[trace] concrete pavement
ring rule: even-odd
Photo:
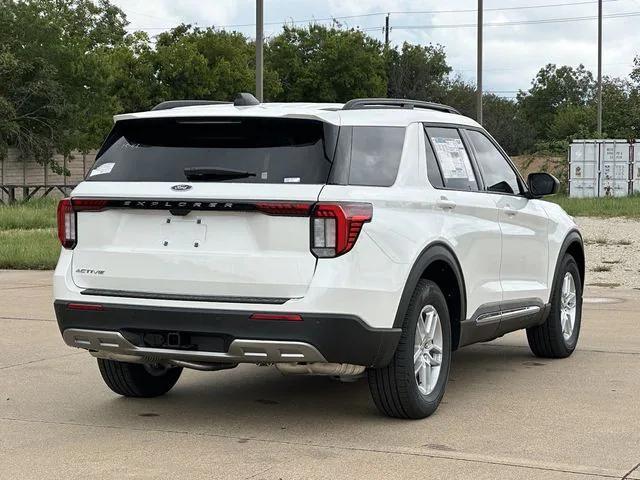
[[[94,359],[84,352],[66,347],[60,337],[51,306],[50,272],[0,272],[0,478],[27,480],[43,478],[220,478],[289,479],[491,478],[558,479],[599,478],[640,478],[640,291],[588,288],[579,350],[569,359],[554,361],[532,357],[521,332],[487,343],[465,348],[454,354],[451,378],[443,403],[435,415],[423,421],[401,421],[380,417],[371,401],[365,380],[350,385],[316,377],[285,377],[268,367],[242,366],[225,372],[184,372],[177,386],[165,397],[148,400],[119,398],[103,385]]]

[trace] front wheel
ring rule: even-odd
[[[413,419],[425,418],[435,412],[443,396],[448,378],[451,356],[451,328],[449,314],[445,298],[441,290],[433,281],[421,280],[418,284],[409,304],[404,320],[399,344],[392,360],[387,367],[367,370],[370,389],[375,405],[384,414],[391,417]]]
[[[166,393],[177,383],[183,368],[169,367],[158,365],[136,364],[98,358],[98,364],[100,372],[104,381],[111,390],[120,395],[128,397],[156,397]]]
[[[566,254],[561,261],[558,280],[554,286],[551,299],[551,308],[546,322],[541,325],[527,329],[527,336],[529,345],[533,353],[538,357],[551,358],[564,358],[570,356],[576,348],[580,331],[582,307],[582,283],[579,268],[573,256]]]

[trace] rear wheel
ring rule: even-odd
[[[368,371],[369,386],[375,404],[382,413],[391,417],[415,419],[424,418],[435,412],[444,394],[449,372],[451,353],[451,329],[448,309],[443,293],[433,281],[421,280],[418,284],[405,315],[400,341],[393,358],[388,366]]]
[[[98,359],[98,364],[100,372],[104,381],[111,390],[120,395],[131,397],[154,397],[162,395],[168,392],[177,382],[182,372],[182,368],[176,368],[159,365],[126,363],[117,361],[102,359]]]
[[[562,259],[558,278],[551,299],[551,308],[547,320],[542,325],[526,329],[529,346],[536,356],[547,358],[565,358],[572,354],[576,347],[580,331],[582,307],[582,285],[579,268],[573,256],[567,254]]]

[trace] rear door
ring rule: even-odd
[[[180,296],[211,297],[218,300],[269,302],[304,296],[313,275],[316,262],[309,245],[309,207],[315,202],[331,170],[337,127],[315,120],[264,118],[208,118],[130,119],[118,122],[99,154],[96,163],[86,179],[72,194],[76,199],[100,199],[108,201],[100,211],[78,211],[77,216],[78,239],[73,258],[74,282],[80,287],[114,295]]]

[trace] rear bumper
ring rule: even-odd
[[[115,354],[138,354],[152,359],[162,355],[168,355],[166,345],[153,346],[148,344],[144,334],[160,335],[154,338],[166,338],[166,333],[178,333],[185,343],[176,349],[184,359],[203,359],[208,356],[212,361],[234,363],[255,363],[263,361],[295,362],[324,360],[331,363],[343,363],[379,367],[388,364],[397,346],[401,333],[400,329],[372,328],[356,316],[345,315],[302,313],[303,321],[277,321],[249,320],[253,311],[183,308],[114,304],[102,304],[102,311],[69,309],[68,305],[73,302],[58,300],[54,306],[59,328],[68,344],[93,351],[108,350]],[[280,344],[288,348],[302,345],[302,350],[312,352],[314,348],[321,356],[305,358],[294,355],[277,359],[271,358],[269,351],[277,349]],[[264,341],[266,357],[241,354],[243,344],[252,348]],[[100,335],[88,334],[83,344],[82,333],[77,331],[104,331],[107,338],[102,347],[96,340]]]

